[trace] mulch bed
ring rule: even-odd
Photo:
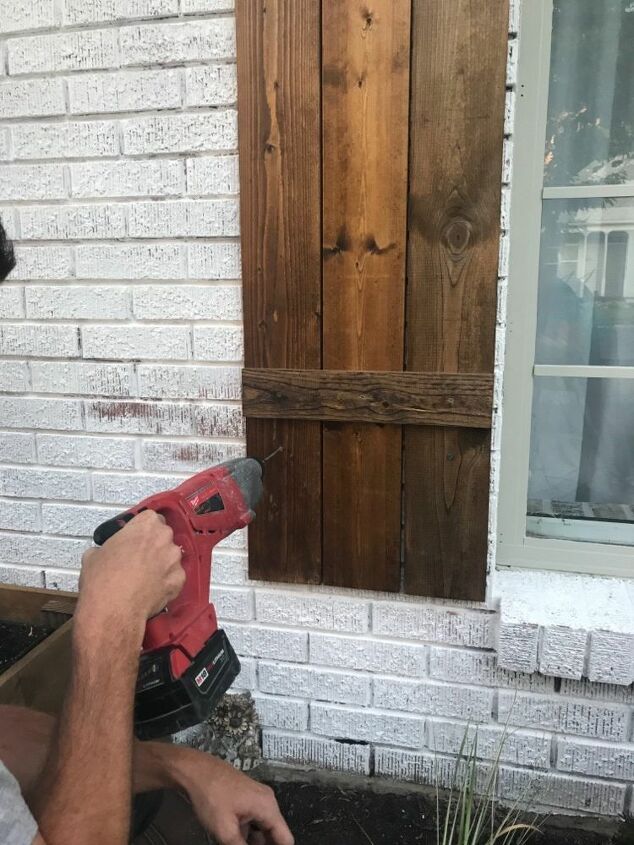
[[[0,620],[0,674],[9,668],[53,632],[48,628],[27,623]]]

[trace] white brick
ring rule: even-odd
[[[216,549],[213,553],[212,566],[212,583],[220,585],[241,585],[246,584],[248,572],[248,558],[244,555],[237,553],[232,554],[228,552]]]
[[[193,409],[194,431],[197,436],[214,437],[220,436],[235,437],[244,437],[244,420],[240,406],[219,405],[211,404],[197,404]]]
[[[253,691],[257,685],[256,660],[246,659],[241,657],[240,660],[241,669],[237,677],[232,686],[232,691],[241,690]]]
[[[185,359],[191,357],[191,341],[189,327],[170,325],[156,326],[127,324],[129,325],[91,325],[82,327],[82,345],[84,357],[90,358],[123,359]]]
[[[506,91],[504,121],[504,135],[512,135],[514,128],[515,108],[516,96],[515,91]]]
[[[38,434],[36,438],[38,459],[40,463],[51,466],[88,467],[103,469],[127,469],[134,468],[135,458],[135,442],[131,439],[91,436]]]
[[[0,584],[7,584],[40,588],[44,586],[44,572],[40,569],[29,567],[12,567],[0,565]]]
[[[0,391],[8,393],[14,392],[19,393],[28,392],[29,382],[28,366],[25,362],[3,361],[0,367]]]
[[[532,727],[560,732],[594,737],[616,741],[624,741],[627,737],[629,710],[623,706],[602,704],[521,693],[503,691],[499,693],[498,709],[498,721],[521,727]]]
[[[83,0],[65,0],[65,23],[73,25],[114,21],[129,18],[146,18],[178,14],[178,5],[177,0],[92,0],[88,3]]]
[[[428,722],[427,744],[434,753],[441,753],[467,756],[474,751],[478,758],[503,761],[529,767],[546,769],[550,768],[551,735],[535,731],[507,731],[503,727],[486,725],[475,726],[431,718]]]
[[[528,674],[536,673],[538,664],[539,625],[531,623],[510,623],[502,621],[499,627],[497,650],[498,665],[503,668]]]
[[[280,761],[287,764],[304,766],[309,765],[324,769],[370,775],[370,749],[368,745],[350,743],[294,734],[287,734],[265,729],[262,734],[263,752],[264,759]]]
[[[519,29],[520,13],[520,0],[511,0],[509,11],[509,33],[517,33]]]
[[[405,644],[401,642],[390,642],[315,633],[310,633],[310,663],[366,671],[418,677],[426,675],[426,647],[418,644]]]
[[[183,273],[183,247],[176,244],[153,244],[129,245],[119,244],[117,245],[92,245],[78,246],[76,250],[77,277],[89,279],[172,279],[181,278]]]
[[[243,336],[243,331],[241,327],[208,326],[203,327],[195,326],[193,331],[194,357],[198,360],[238,362],[242,361],[244,353]]]
[[[22,208],[19,210],[22,240],[55,240],[100,238],[101,239],[119,239],[126,235],[124,209],[121,205],[92,205],[75,205],[39,206]]]
[[[148,440],[143,443],[142,452],[142,460],[144,469],[149,470],[194,472],[232,458],[244,455],[244,445],[240,443],[216,443],[208,441],[195,441],[188,439],[184,441]]]
[[[91,537],[96,527],[105,521],[116,516],[121,512],[120,508],[108,508],[85,505],[44,503],[42,505],[42,529],[44,533],[66,535],[82,537]]]
[[[90,486],[88,473],[74,470],[63,470],[6,467],[0,470],[0,495],[36,498],[86,500],[90,499]]]
[[[227,550],[239,550],[244,551],[247,547],[247,528],[243,528],[235,531],[218,544],[218,548],[220,551]]]
[[[189,200],[137,203],[130,206],[129,213],[129,233],[131,237],[140,238],[220,237],[236,236],[239,234],[238,205],[237,200]]]
[[[441,606],[383,602],[374,604],[373,619],[374,617],[373,632],[382,635],[475,647],[492,647],[492,641],[494,617],[491,613],[469,611]]]
[[[29,433],[5,432],[0,432],[0,462],[11,463],[34,463],[36,458],[35,447],[35,439],[33,434]],[[5,424],[3,417],[3,424]]]
[[[452,717],[471,722],[486,722],[491,720],[493,703],[493,691],[460,685],[452,686],[411,680],[375,677],[374,682],[374,705],[385,709],[424,713]]]
[[[503,152],[503,161],[502,180],[503,184],[510,184],[512,174],[513,152],[513,141],[505,137],[504,141]]]
[[[592,683],[586,679],[578,680],[563,679],[561,683],[560,692],[561,696],[570,696],[580,698],[585,698],[593,700],[602,699],[619,703],[625,703],[634,704],[634,686],[626,687],[619,685],[612,684]]]
[[[37,124],[32,123],[15,125],[12,130],[14,154],[16,159],[30,159],[69,158],[73,157],[90,158],[105,156],[114,156],[119,153],[118,124],[114,121],[83,121],[79,122],[49,123]]]
[[[543,627],[538,659],[539,672],[545,675],[580,679],[584,672],[587,638],[587,632],[573,629],[568,627],[551,625]]]
[[[506,801],[518,801],[567,809],[579,810],[604,815],[620,815],[623,811],[626,788],[625,784],[612,784],[548,773],[536,775],[530,771],[503,766],[500,768],[499,785],[499,796]]]
[[[39,285],[26,288],[26,312],[29,319],[125,319],[130,317],[130,290],[120,286],[77,286],[67,285],[45,286]]]
[[[181,84],[180,71],[162,69],[135,72],[129,71],[114,73],[98,73],[71,77],[68,81],[71,113],[84,114],[121,112],[179,108],[181,104]]]
[[[203,67],[186,68],[186,105],[194,107],[205,106],[234,105],[237,100],[237,69],[235,64],[220,64],[218,65],[207,65]]]
[[[553,679],[537,674],[530,675],[506,670],[499,667],[495,653],[469,651],[433,646],[430,650],[430,676],[441,680],[458,683],[468,683],[489,686],[538,691],[553,691]]]
[[[0,418],[2,425],[8,428],[40,428],[66,430],[74,430],[82,428],[81,402],[62,399],[49,399],[26,397],[5,398],[0,396]]]
[[[233,150],[237,145],[237,127],[236,112],[232,110],[220,110],[207,114],[188,114],[155,116],[131,119],[122,121],[123,140],[123,152],[127,155],[135,155],[151,153],[192,152],[208,150]]]
[[[183,162],[176,160],[119,160],[121,161],[85,162],[70,165],[72,196],[89,198],[100,197],[171,196],[185,193],[185,180]]]
[[[0,536],[0,561],[6,564],[50,566],[79,569],[81,561],[81,557],[87,546],[86,542],[82,540],[54,538],[30,535],[9,534]]]
[[[562,771],[625,781],[634,782],[634,744],[620,745],[601,743],[593,741],[572,739],[565,737],[558,739],[557,768]]]
[[[593,631],[590,635],[590,644],[587,675],[590,681],[628,685],[634,682],[634,635],[604,631]]]
[[[366,601],[314,594],[304,595],[279,591],[259,591],[256,596],[256,618],[261,622],[315,628],[320,631],[324,630],[347,631],[355,633],[363,633],[368,630],[369,620],[369,603]]]
[[[5,284],[0,289],[0,319],[14,319],[24,317],[23,290],[22,286],[9,286]]]
[[[109,364],[86,362],[32,362],[31,367],[33,390],[39,393],[54,393],[109,396],[130,396],[133,374],[132,365],[120,364]]]
[[[334,738],[357,740],[387,744],[397,744],[404,747],[419,747],[423,745],[424,731],[424,719],[417,717],[377,712],[370,710],[315,703],[310,705],[310,725],[312,732]]]
[[[356,704],[360,706],[369,705],[371,696],[370,675],[356,675],[348,672],[320,669],[314,667],[279,663],[269,663],[261,661],[258,668],[259,689],[267,693],[308,698],[327,702]]]
[[[63,81],[57,78],[44,79],[14,80],[0,84],[0,118],[40,117],[64,114],[66,110]]]
[[[308,636],[306,632],[283,630],[270,628],[245,626],[232,623],[224,626],[228,636],[234,648],[239,655],[268,659],[282,659],[287,661],[302,662],[307,661],[308,643]]]
[[[12,273],[11,278],[16,279],[32,280],[65,279],[73,275],[72,249],[62,246],[47,246],[43,247],[15,247],[16,267]]]
[[[506,85],[510,87],[515,85],[517,80],[518,60],[518,38],[509,38],[508,43],[508,55],[506,71]]]
[[[460,782],[460,765],[457,758],[443,756],[426,752],[420,753],[391,748],[376,748],[375,753],[375,774],[380,777],[387,777],[394,780],[434,786],[438,788],[450,789],[456,782]],[[476,768],[476,784],[485,788],[489,768],[487,764],[478,764]]]
[[[116,30],[84,30],[14,38],[7,42],[7,53],[9,73],[13,74],[81,70],[116,67],[118,63],[118,47]]]
[[[290,731],[306,731],[308,723],[308,704],[304,701],[274,696],[255,695],[254,702],[261,726]]]
[[[203,279],[239,279],[241,275],[241,262],[240,247],[238,243],[222,243],[220,244],[194,244],[189,247],[189,278]]]
[[[55,164],[47,164],[43,165],[7,165],[0,168],[0,195],[3,201],[37,199],[51,200],[65,198],[68,194],[64,179],[65,165]]]
[[[153,434],[189,434],[192,430],[192,409],[190,405],[171,403],[156,403],[133,401],[87,401],[85,404],[86,426],[87,431]]]
[[[5,500],[0,500],[0,529],[27,532],[37,532],[42,530],[42,524],[40,516],[40,507],[38,503],[7,499]]]
[[[181,0],[181,10],[183,14],[191,14],[199,12],[204,14],[223,12],[230,12],[234,10],[234,0]]]
[[[150,495],[171,489],[182,481],[179,477],[171,477],[156,475],[101,473],[94,473],[92,477],[93,485],[93,499],[99,503],[129,506],[137,503]]]
[[[226,156],[212,156],[187,159],[186,165],[187,177],[187,193],[195,195],[218,194],[237,194],[239,190],[238,156],[234,155]]]
[[[234,57],[236,52],[234,21],[228,17],[193,22],[146,24],[125,27],[120,30],[121,60],[122,65],[130,65],[191,62]]]
[[[78,592],[79,584],[79,572],[70,570],[59,570],[48,568],[43,572],[45,589],[60,590],[70,592]]]
[[[149,320],[170,319],[195,320],[238,320],[242,319],[241,287],[237,285],[205,285],[135,285],[133,291],[133,311],[136,318]]]
[[[217,611],[218,617],[223,623],[228,620],[232,621],[245,622],[252,620],[254,615],[253,604],[253,592],[249,589],[234,589],[215,586],[212,589],[212,599]]]
[[[241,373],[238,367],[203,366],[143,365],[138,367],[139,395],[143,397],[156,398],[239,400],[241,396]]]
[[[79,354],[78,330],[76,326],[61,324],[57,325],[43,324],[7,324],[0,326],[0,354],[9,356],[62,357],[73,357]]]
[[[18,237],[19,234],[17,224],[17,210],[12,208],[0,206],[0,220],[1,220],[7,236],[11,241],[15,241]]]
[[[56,4],[55,0],[0,0],[0,32],[5,33],[49,27],[53,26],[58,22]]]

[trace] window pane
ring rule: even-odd
[[[547,200],[543,203],[536,348],[536,364],[614,365],[634,365],[634,198],[623,199]]]
[[[554,0],[549,99],[545,157],[545,186],[555,186],[634,182],[634,154],[632,148],[634,128],[634,4],[631,0]]]
[[[634,379],[596,379],[537,377],[534,382],[527,517],[527,531],[529,535],[634,545]]]

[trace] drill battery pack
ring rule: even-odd
[[[186,671],[177,680],[172,675],[170,658],[171,648],[166,648],[142,654],[136,688],[134,719],[136,737],[142,741],[162,737],[200,723],[209,717],[221,698],[240,672],[240,663],[224,631],[218,628],[205,644]]]

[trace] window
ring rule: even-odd
[[[498,563],[586,572],[634,575],[634,397],[634,38],[634,2],[630,0],[539,0],[523,4],[515,139],[502,466]]]

